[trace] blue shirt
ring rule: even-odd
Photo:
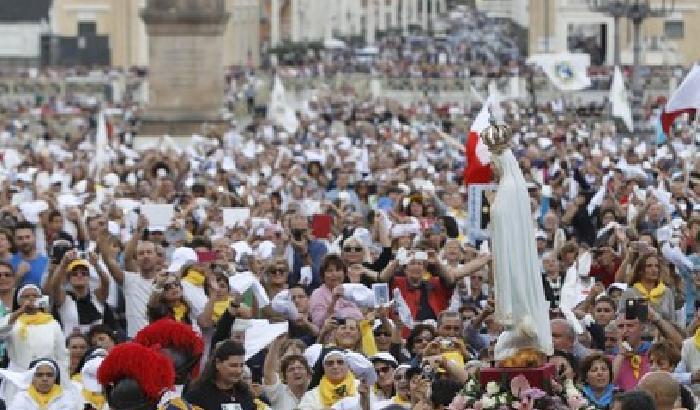
[[[18,285],[20,287],[26,284],[30,283],[35,285],[41,287],[44,275],[47,271],[49,261],[47,257],[43,255],[37,254],[36,258],[32,260],[25,260],[30,266],[30,270],[24,276]],[[12,255],[10,262],[13,268],[16,272],[21,262],[25,261],[19,253],[16,253]]]

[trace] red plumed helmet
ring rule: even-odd
[[[174,320],[169,318],[163,318],[152,323],[140,330],[136,335],[133,341],[148,347],[152,347],[157,348],[172,361],[176,372],[176,384],[183,384],[188,375],[195,378],[199,369],[199,362],[204,350],[204,343],[201,336],[194,331],[191,326]]]
[[[157,402],[164,392],[173,388],[175,379],[175,370],[170,360],[155,350],[133,342],[128,342],[115,346],[104,359],[97,372],[97,379],[109,392],[111,387],[118,385],[120,381],[127,379],[134,380],[148,399],[152,402]]]

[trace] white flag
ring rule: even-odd
[[[92,160],[91,167],[92,173],[99,178],[102,171],[109,160],[109,155],[107,151],[108,147],[108,134],[104,112],[100,111],[98,114],[98,120],[95,141],[95,155]]]
[[[618,66],[616,65],[610,91],[609,98],[612,104],[612,113],[613,117],[617,117],[623,120],[629,132],[633,132],[633,124],[631,108],[629,103],[628,94],[625,88],[624,79]]]
[[[527,61],[528,64],[535,64],[539,65],[556,88],[563,91],[576,91],[584,89],[591,85],[590,78],[588,77],[587,70],[590,64],[590,55],[582,53],[561,53],[557,54],[540,54],[530,57]]]
[[[287,104],[285,91],[280,79],[277,75],[274,80],[273,89],[271,93],[270,102],[268,108],[268,118],[276,125],[283,127],[287,132],[292,134],[296,132],[299,124],[294,110]]]
[[[700,109],[700,66],[696,63],[681,84],[675,91],[667,103],[665,111],[669,113],[682,110],[691,109]]]

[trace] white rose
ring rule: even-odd
[[[496,382],[492,381],[491,381],[487,383],[486,388],[486,392],[488,396],[491,396],[497,394],[500,390],[499,386]]]
[[[476,384],[476,381],[474,379],[470,379],[467,384],[467,389],[470,390],[474,388]]]
[[[484,409],[487,409],[494,408],[496,404],[496,400],[495,399],[491,397],[486,396],[481,399],[481,402]]]
[[[570,398],[580,396],[580,392],[576,389],[566,389],[566,394],[567,398]]]
[[[508,399],[508,395],[506,394],[502,394],[499,398],[501,404],[506,404]]]

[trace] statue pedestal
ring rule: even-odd
[[[528,381],[531,387],[536,387],[546,391],[545,386],[545,382],[554,379],[555,373],[555,366],[552,364],[546,364],[539,368],[484,368],[480,370],[479,379],[482,386],[486,386],[488,382],[493,381],[500,384],[505,380],[509,382],[512,379],[519,375],[523,375]]]
[[[187,2],[170,0],[168,8],[152,1],[142,10],[141,16],[146,26],[149,44],[148,105],[140,118],[142,126],[139,135],[157,135],[190,136],[194,133],[202,135],[207,124],[217,126],[222,123],[221,112],[225,88],[223,61],[223,35],[229,16],[224,9],[223,2],[216,0],[200,0]]]

